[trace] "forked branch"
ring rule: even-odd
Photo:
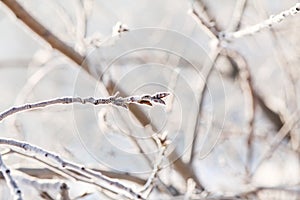
[[[137,193],[132,189],[121,183],[118,180],[109,178],[101,173],[76,164],[66,160],[60,157],[60,156],[48,151],[36,146],[23,142],[11,139],[0,138],[0,144],[4,145],[8,145],[10,147],[16,147],[24,150],[26,154],[35,157],[39,157],[44,158],[48,162],[53,163],[59,168],[63,170],[72,170],[82,175],[87,177],[93,181],[98,183],[101,187],[109,189],[130,199],[143,199],[140,194]],[[20,193],[17,186],[13,181],[14,181],[9,175],[9,173],[4,173],[5,178],[10,186],[14,186],[13,190],[16,194]],[[7,170],[3,164],[2,160],[0,158],[1,170],[2,171],[6,172]]]

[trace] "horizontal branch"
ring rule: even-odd
[[[132,189],[121,183],[115,179],[112,179],[100,173],[95,171],[68,161],[53,153],[45,150],[41,148],[30,144],[12,139],[0,138],[0,144],[2,144],[23,149],[26,153],[34,156],[41,157],[48,161],[56,164],[58,168],[67,170],[71,170],[87,177],[98,183],[105,188],[108,188],[117,193],[125,196],[131,199],[143,199],[140,194],[136,193]],[[10,177],[5,177],[10,173],[6,173],[2,175],[4,175],[5,179],[11,181]],[[1,171],[2,170],[6,171],[5,168],[1,167]],[[0,159],[0,164],[2,163]]]
[[[49,179],[58,178],[62,178],[64,177],[48,168],[39,168],[21,167],[19,168],[15,168],[16,171],[19,171],[30,176],[35,177],[41,179]],[[136,176],[132,174],[115,172],[107,170],[103,170],[95,168],[91,168],[93,169],[91,170],[98,171],[104,175],[109,177],[111,178],[115,178],[124,180],[136,183],[136,184],[143,185],[147,182],[143,179]],[[0,179],[2,179],[4,178],[2,174],[0,174]]]
[[[85,98],[77,97],[65,97],[48,100],[35,103],[31,103],[20,106],[10,108],[10,109],[0,114],[0,121],[9,116],[19,112],[35,109],[57,104],[64,104],[79,103],[84,104],[89,103],[94,105],[109,104],[122,107],[127,109],[128,108],[128,104],[134,103],[135,104],[145,104],[151,106],[152,106],[152,102],[153,103],[165,104],[164,100],[161,100],[165,97],[169,95],[169,93],[163,92],[161,93],[157,93],[153,95],[132,96],[126,97],[119,97],[117,92],[117,94],[116,95],[106,98],[102,98],[96,99],[92,97]]]
[[[272,27],[275,24],[277,24],[283,21],[289,16],[298,14],[300,11],[300,3],[296,3],[294,6],[289,9],[282,12],[276,15],[272,15],[266,20],[262,22],[252,26],[247,27],[241,30],[235,32],[231,32],[223,33],[223,35],[224,39],[229,40],[243,37],[244,36],[253,34],[258,32],[262,30],[263,29]]]

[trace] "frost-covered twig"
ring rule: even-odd
[[[193,15],[199,24],[203,31],[207,33],[212,39],[216,39],[218,35],[220,28],[221,27],[218,27],[215,21],[209,12],[205,4],[200,0],[194,0],[192,3],[191,8],[189,11],[189,13]]]
[[[154,181],[157,176],[157,174],[161,168],[161,166],[162,162],[165,157],[165,153],[168,143],[169,145],[169,140],[167,140],[167,132],[165,132],[161,135],[156,135],[158,134],[153,135],[153,139],[155,140],[159,150],[159,152],[157,160],[154,165],[154,167],[151,174],[147,180],[147,181],[144,186],[140,189],[140,193],[144,193],[145,194],[144,196],[148,197],[149,193],[147,194],[146,195],[147,190],[151,189],[154,183]]]
[[[79,181],[90,183],[90,181],[88,181],[86,177],[80,176],[79,174],[75,174],[71,172],[73,171],[67,171],[60,168],[58,168],[53,164],[46,162],[44,159],[36,157],[37,156],[27,155],[27,154],[20,151],[10,149],[10,153],[14,153],[22,156],[25,157],[33,159],[36,161],[40,162],[40,163],[45,165],[47,170],[49,170],[50,173],[53,173],[52,176],[53,179],[53,176],[58,177],[63,177],[70,180]],[[30,175],[31,176],[39,177],[40,178],[45,178],[38,175],[40,175],[38,171],[35,175],[34,171],[33,173],[34,169],[30,170],[31,169],[17,168],[16,170]],[[47,176],[50,174],[46,175]]]
[[[197,22],[205,33],[207,33],[207,34],[210,38],[214,40],[218,40],[218,38],[216,37],[218,34],[218,32],[212,24],[208,22],[199,15],[197,11],[193,8],[191,9],[190,9],[188,13],[192,15]]]
[[[140,194],[137,193],[130,188],[116,180],[105,176],[99,172],[89,169],[83,166],[80,166],[76,164],[66,160],[60,157],[60,156],[36,146],[23,142],[18,141],[12,139],[0,138],[0,144],[4,144],[12,147],[16,147],[25,150],[26,154],[33,154],[34,156],[41,157],[56,164],[58,168],[74,171],[87,177],[88,177],[99,184],[105,188],[108,188],[115,192],[125,196],[131,199],[143,199]],[[4,171],[5,173],[5,168]]]
[[[127,97],[119,97],[117,92],[117,94],[116,95],[106,98],[99,98],[99,99],[91,97],[87,98],[75,97],[65,97],[53,99],[51,100],[43,101],[36,103],[27,104],[20,106],[14,107],[0,114],[0,121],[9,116],[18,112],[40,108],[56,104],[64,104],[79,103],[83,104],[88,103],[96,105],[105,104],[112,104],[116,106],[120,106],[126,108],[128,108],[128,104],[134,103],[137,104],[145,104],[151,106],[152,106],[152,103],[156,103],[165,104],[164,100],[161,100],[165,97],[169,95],[169,93],[163,92],[159,93],[152,95],[133,96]]]
[[[13,196],[15,200],[20,200],[24,199],[22,197],[21,191],[18,186],[14,179],[11,175],[11,171],[10,170],[4,163],[2,159],[2,157],[0,154],[0,170],[2,173],[5,179],[7,184],[10,189]]]
[[[272,15],[266,20],[262,22],[252,26],[247,27],[241,30],[234,32],[223,33],[223,35],[224,39],[229,40],[237,38],[240,38],[244,36],[253,34],[258,32],[263,29],[272,27],[275,24],[277,24],[281,22],[291,15],[295,15],[299,13],[300,11],[300,3],[296,3],[294,6],[289,9],[282,12],[276,15]]]

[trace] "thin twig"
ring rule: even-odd
[[[145,192],[150,189],[150,191],[152,190],[154,182],[154,180],[157,175],[157,174],[161,168],[161,166],[163,159],[165,156],[165,152],[169,143],[169,142],[167,139],[167,132],[165,132],[161,135],[158,135],[156,134],[152,136],[154,140],[155,140],[158,147],[159,152],[157,160],[154,165],[152,172],[144,186],[140,189],[140,192],[145,194],[145,195],[147,199],[149,195],[150,194]]]
[[[76,42],[75,47],[76,51],[81,52],[81,54],[85,54],[86,52],[86,46],[84,40],[86,38],[87,28],[87,14],[84,6],[85,2],[82,0],[76,0],[74,6],[75,6],[76,20],[77,21],[76,26]]]
[[[192,12],[191,12],[199,23],[198,23],[204,32],[205,31],[211,38],[211,49],[209,57],[211,59],[204,63],[204,66],[202,71],[202,75],[204,80],[201,80],[201,85],[200,83],[198,87],[199,95],[198,97],[199,101],[198,110],[198,114],[195,121],[194,128],[193,141],[192,139],[191,152],[189,161],[190,165],[193,161],[195,153],[195,148],[199,132],[199,124],[201,111],[204,95],[206,89],[206,84],[212,71],[214,65],[218,58],[220,53],[221,48],[220,50],[219,30],[218,26],[211,16],[208,12],[205,5],[204,5],[202,1],[198,0],[197,1],[193,1],[192,8]],[[202,9],[204,14],[207,19],[202,18],[200,15],[196,10],[196,5]],[[195,182],[198,179],[194,179]],[[206,20],[208,19],[209,21]]]
[[[247,2],[247,0],[237,0],[235,6],[231,20],[227,31],[235,31],[239,29],[241,22],[241,20],[245,10]]]
[[[11,153],[14,153],[25,157],[30,158],[36,161],[40,162],[40,163],[45,165],[49,171],[51,171],[56,177],[58,176],[69,180],[76,181],[74,180],[79,180],[83,182],[88,181],[86,176],[80,176],[79,178],[78,174],[74,175],[75,174],[71,171],[67,171],[60,168],[58,168],[54,165],[47,162],[43,159],[41,159],[37,157],[31,155],[27,155],[27,154],[20,151],[15,150],[11,150]],[[22,172],[23,171],[22,168],[20,169],[15,169]],[[24,173],[26,173],[25,171]]]
[[[53,10],[52,14],[57,16],[58,18],[58,19],[64,28],[65,30],[65,32],[63,32],[58,35],[57,36],[63,41],[74,41],[75,39],[74,32],[75,26],[74,26],[72,18],[69,13],[67,9],[63,6],[60,4],[64,2],[62,1],[52,1],[48,8],[49,9]]]
[[[153,95],[133,96],[122,98],[124,97],[118,97],[118,92],[116,95],[106,98],[102,98],[96,99],[92,97],[87,98],[75,97],[65,97],[53,99],[51,100],[43,101],[36,103],[26,104],[21,106],[13,107],[6,111],[0,114],[0,121],[9,116],[19,112],[35,109],[57,104],[64,104],[79,103],[84,104],[88,103],[96,105],[107,104],[111,104],[125,108],[128,108],[128,104],[134,103],[137,104],[145,104],[151,106],[152,106],[152,102],[153,103],[165,104],[165,102],[161,99],[169,95],[169,93],[161,92],[163,93],[157,93]]]
[[[206,4],[201,0],[193,0],[192,3],[192,10],[197,13],[196,15],[200,16],[199,19],[213,34],[217,36],[219,33],[221,29],[217,23],[216,24],[215,19],[210,12]],[[201,17],[200,15],[201,12]],[[200,9],[197,9],[198,8]]]
[[[44,77],[46,77],[51,71],[64,67],[66,67],[66,65],[57,65],[52,62],[62,62],[62,60],[66,60],[68,58],[64,57],[60,56],[61,57],[54,57],[45,64],[41,65],[39,69],[29,77],[28,77],[26,81],[20,90],[20,91],[16,97],[13,105],[21,105],[25,103],[27,98],[32,91]],[[12,115],[10,121],[8,121],[8,130],[11,130],[12,133],[15,129],[19,136],[19,139],[24,138],[24,135],[22,123],[23,122],[17,121],[17,115]]]
[[[209,62],[205,63],[204,66],[205,71],[203,72],[203,76],[204,80],[202,80],[198,87],[199,97],[198,96],[199,102],[198,109],[198,113],[195,124],[194,125],[194,136],[192,142],[192,147],[191,145],[192,150],[191,151],[190,164],[193,162],[195,154],[196,154],[195,149],[196,151],[196,145],[198,141],[199,129],[201,128],[199,127],[201,118],[200,116],[201,114],[201,110],[203,102],[205,90],[207,89],[207,85],[206,84],[212,71],[215,64],[219,56],[221,48],[220,50],[220,48],[216,46],[216,47],[212,49],[210,54],[211,54]],[[215,143],[217,142],[216,140]]]
[[[297,109],[290,117],[289,120],[287,120],[274,138],[268,146],[268,148],[266,152],[262,155],[262,157],[258,163],[255,167],[256,168],[252,171],[251,176],[253,176],[256,171],[261,165],[263,162],[270,158],[278,147],[281,142],[292,129],[296,124],[299,119],[299,115],[300,113]]]
[[[74,181],[79,181],[93,185],[97,186],[99,188],[104,191],[108,191],[117,194],[117,192],[113,190],[108,186],[108,187],[103,186],[103,184],[100,184],[96,181],[91,179],[85,175],[79,173],[73,170],[59,168],[53,164],[49,164],[51,163],[45,161],[45,159],[39,158],[37,156],[33,155],[27,155],[26,153],[22,153],[16,150],[10,150],[14,153],[16,153],[25,157],[33,159],[47,166],[47,170],[54,173],[55,177],[58,175],[69,180]],[[95,169],[91,169],[97,172],[98,171],[105,176],[112,178],[113,177],[119,179],[123,178],[121,177],[123,176],[117,176],[116,174],[113,176],[112,172],[106,172],[102,173],[102,171]],[[29,171],[21,168],[16,170],[26,173]],[[51,177],[49,178],[54,178],[52,177]]]
[[[0,154],[0,170],[2,173],[5,179],[7,184],[11,191],[11,193],[13,196],[15,200],[20,200],[24,199],[22,197],[21,191],[14,179],[11,175],[11,171],[10,170],[4,163],[2,159],[2,157]]]
[[[296,4],[287,10],[284,11],[276,15],[271,15],[268,19],[264,21],[259,23],[252,26],[247,27],[241,30],[234,32],[228,32],[223,35],[226,40],[230,40],[240,38],[245,36],[254,34],[266,28],[269,28],[276,24],[280,23],[285,20],[288,16],[293,15],[291,16],[298,14],[300,11],[300,3],[296,3]]]
[[[112,190],[129,198],[134,199],[132,198],[143,199],[141,195],[135,192],[130,188],[116,180],[105,176],[99,172],[89,169],[83,166],[80,166],[76,164],[66,160],[60,157],[60,156],[36,146],[23,142],[18,141],[12,139],[0,138],[0,144],[4,144],[13,147],[21,148],[21,149],[25,150],[25,152],[29,154],[33,154],[36,156],[41,157],[50,161],[56,164],[58,168],[64,169],[71,170],[88,177],[95,181],[99,182],[99,184],[104,186],[105,187],[112,188]]]
[[[205,33],[207,33],[208,36],[213,39],[217,39],[217,37],[218,33],[214,26],[204,20],[193,7],[189,12],[193,16],[200,26]]]
[[[243,56],[236,51],[227,48],[222,51],[223,55],[227,56],[227,57],[234,68],[237,68],[238,73],[240,82],[240,86],[244,96],[245,105],[246,109],[245,109],[247,124],[246,130],[245,131],[248,136],[247,143],[248,146],[247,151],[247,165],[250,170],[251,166],[253,153],[253,148],[254,134],[253,129],[255,113],[255,92],[252,84],[250,71],[247,62]]]

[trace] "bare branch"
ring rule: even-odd
[[[69,46],[56,36],[49,30],[39,22],[26,11],[17,1],[13,0],[2,0],[1,2],[7,6],[14,14],[18,19],[25,24],[34,32],[49,43],[53,48],[58,50],[68,57],[73,61],[84,68],[85,70],[89,72],[88,66],[83,64],[85,57],[82,56],[71,47]]]
[[[217,36],[221,29],[219,26],[216,22],[215,19],[210,12],[206,4],[201,0],[193,0],[192,6],[192,10],[193,10],[200,16],[199,20],[201,20],[205,26],[207,26],[211,31],[213,33]],[[198,8],[200,9],[197,9]]]
[[[0,154],[0,170],[2,173],[5,179],[7,184],[10,189],[13,196],[15,200],[20,200],[24,199],[22,197],[21,191],[18,186],[14,179],[11,175],[11,171],[10,170],[4,163],[2,159],[2,157]]]

